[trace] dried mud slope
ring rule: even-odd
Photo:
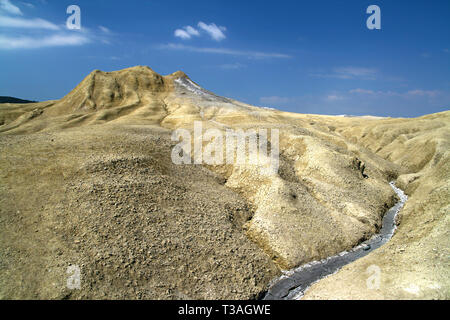
[[[78,297],[173,298],[189,296],[195,298],[252,298],[264,291],[270,280],[284,269],[329,256],[353,247],[379,230],[383,214],[395,201],[395,194],[387,183],[399,177],[405,188],[425,188],[432,176],[445,184],[444,174],[433,175],[435,168],[446,171],[446,144],[448,140],[448,113],[433,115],[423,119],[367,119],[295,114],[251,106],[228,98],[220,97],[202,88],[181,72],[162,77],[147,67],[136,67],[114,72],[94,71],[62,100],[20,106],[0,105],[1,158],[2,163],[1,248],[5,253],[0,274],[4,297]],[[214,128],[220,130],[279,129],[280,165],[278,172],[268,175],[253,165],[175,166],[170,159],[171,149],[176,142],[170,141],[170,133],[177,128],[193,129],[194,121],[201,121],[204,128]],[[83,265],[87,290],[67,293],[63,280],[68,262]],[[424,142],[423,147],[434,151],[435,157],[414,152],[422,135],[434,140],[435,148]],[[449,198],[443,190],[433,190],[442,200],[428,202],[438,210],[444,210]],[[422,211],[427,218],[440,214]],[[52,230],[53,238],[45,236],[47,229]],[[411,226],[405,213],[402,221]]]
[[[0,298],[5,299],[245,299],[256,298],[278,271],[275,265],[242,231],[242,226],[253,214],[243,198],[225,187],[221,178],[200,166],[175,166],[170,159],[170,131],[150,127],[123,127],[115,125],[65,130],[51,133],[5,136],[0,140],[1,155],[0,160],[1,193],[0,218]],[[81,269],[81,290],[69,290],[66,286],[68,265],[78,265]]]
[[[340,272],[318,283],[309,290],[306,299],[448,299],[450,295],[450,232],[449,216],[450,205],[450,111],[412,119],[392,119],[374,122],[359,121],[339,130],[343,135],[376,152],[384,158],[401,166],[404,173],[398,177],[398,184],[409,195],[409,199],[399,216],[399,227],[392,241],[370,255],[346,267]],[[367,282],[371,274],[367,272],[367,268],[372,265],[378,266],[380,271],[380,283],[378,288],[368,289]]]

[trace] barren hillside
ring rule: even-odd
[[[395,179],[411,198],[401,213],[400,225],[391,242],[315,285],[307,292],[307,298],[449,298],[448,258],[449,160],[450,111],[413,119],[356,118],[295,114],[257,107],[219,96],[202,88],[181,71],[163,77],[147,67],[136,67],[114,72],[94,71],[62,100],[20,105],[0,104],[0,298],[51,298],[242,299],[258,297],[281,271],[349,249],[369,238],[380,229],[383,215],[397,200],[388,183]],[[251,164],[176,165],[171,162],[171,151],[176,144],[171,138],[172,131],[182,128],[193,131],[195,121],[200,121],[204,129],[231,130],[279,129],[280,164],[277,172],[268,173]],[[367,265],[378,264],[383,272],[381,289],[368,291],[365,282]],[[82,288],[74,291],[66,288],[66,269],[70,264],[79,265],[82,271]],[[246,156],[250,159],[256,156],[250,151]],[[203,141],[202,148],[208,148],[208,141]]]

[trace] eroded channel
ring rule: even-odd
[[[319,261],[314,261],[291,270],[287,271],[271,285],[263,300],[283,300],[300,299],[311,285],[326,277],[339,271],[342,267],[367,255],[383,245],[391,239],[396,229],[395,219],[398,213],[404,205],[408,198],[402,190],[396,187],[394,181],[389,184],[396,193],[400,200],[391,208],[387,211],[383,218],[381,231],[368,240],[355,247],[351,250],[342,252],[338,254]]]

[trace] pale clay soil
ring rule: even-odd
[[[282,271],[350,249],[379,231],[383,215],[397,200],[388,183],[394,179],[410,198],[399,215],[397,233],[389,243],[314,285],[306,292],[305,299],[449,299],[449,291],[449,157],[450,111],[414,119],[340,117],[296,114],[255,107],[230,99],[219,97],[195,84],[182,71],[163,77],[144,66],[109,73],[94,71],[62,100],[20,105],[0,104],[0,299],[258,299]],[[176,142],[170,140],[174,128],[193,129],[194,121],[201,121],[205,129],[278,129],[280,134],[280,168],[276,174],[267,176],[251,165],[174,165],[171,160],[171,151]],[[79,266],[81,271],[81,290],[72,290],[66,287],[69,265]],[[367,288],[367,268],[372,265],[381,268],[381,286],[374,291]]]

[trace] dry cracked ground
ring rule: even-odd
[[[28,104],[0,104],[0,299],[256,299],[267,290],[269,283],[285,270],[350,249],[379,231],[383,215],[397,200],[388,183],[394,179],[410,198],[398,218],[398,230],[388,244],[313,285],[306,293],[305,299],[450,299],[449,211],[450,207],[450,111],[412,119],[322,116],[290,113],[252,106],[216,95],[200,87],[181,71],[163,77],[146,66],[112,72],[94,71],[62,100]],[[221,130],[279,129],[280,164],[278,172],[269,175],[249,164],[201,165],[175,165],[170,158],[177,141],[170,139],[175,129],[193,130],[195,120],[205,127]],[[381,269],[381,285],[376,291],[367,289],[367,268],[375,264]],[[79,266],[81,273],[81,288],[74,290],[67,288],[68,266]]]

